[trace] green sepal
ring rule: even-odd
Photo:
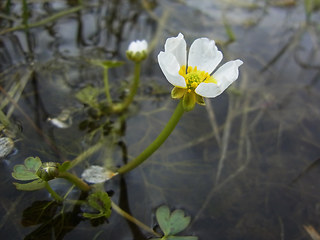
[[[204,106],[205,104],[204,98],[201,96],[197,94],[196,95],[196,102],[197,104],[202,105]]]
[[[187,89],[176,87],[174,87],[171,92],[171,97],[175,99],[179,99],[182,98],[187,91]]]
[[[136,52],[131,51],[127,51],[126,54],[126,55],[128,59],[133,61],[136,62],[140,62],[144,60],[145,58],[146,60],[147,55],[148,55],[146,50],[142,51]]]
[[[193,92],[187,92],[183,97],[183,108],[185,111],[189,111],[193,109],[195,105],[196,101],[196,94]]]
[[[32,180],[39,179],[39,177],[36,173],[39,168],[41,167],[42,163],[39,157],[29,157],[25,159],[24,164],[24,165],[21,164],[15,165],[11,176],[17,180]]]
[[[45,184],[46,182],[41,179],[36,179],[38,180],[35,180],[31,182],[23,184],[17,183],[13,183],[16,187],[17,190],[29,191],[33,191],[38,190],[44,188],[45,188]]]

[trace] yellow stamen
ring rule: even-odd
[[[208,83],[217,83],[217,81],[207,72],[198,70],[196,65],[194,68],[190,66],[186,67],[186,65],[184,65],[180,67],[179,74],[184,77],[187,87],[189,93],[195,90],[199,84],[203,82]]]

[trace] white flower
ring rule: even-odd
[[[203,97],[213,98],[219,95],[231,84],[238,78],[239,73],[238,68],[244,63],[240,60],[230,61],[221,66],[212,76],[212,73],[222,60],[223,56],[221,52],[217,48],[214,41],[206,38],[200,38],[195,40],[191,46],[189,51],[188,60],[187,55],[186,43],[183,34],[179,33],[177,37],[168,38],[164,46],[165,50],[160,52],[158,56],[158,61],[161,69],[168,81],[176,87],[172,91],[172,98],[179,98],[183,97],[183,103],[186,110],[190,110],[194,107],[195,103],[204,104]]]
[[[130,43],[127,52],[127,57],[131,60],[138,62],[142,61],[143,60],[147,57],[147,54],[148,44],[146,40],[141,40],[143,41],[138,40]]]

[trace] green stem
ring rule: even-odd
[[[134,77],[133,82],[131,86],[129,94],[123,102],[117,105],[114,105],[113,110],[115,112],[121,112],[127,109],[128,107],[132,102],[137,92],[139,86],[140,80],[141,63],[139,62],[135,62]]]
[[[123,210],[117,205],[112,201],[111,200],[111,205],[113,210],[125,218],[138,226],[148,232],[158,237],[161,237],[161,235],[140,221],[129,214]]]
[[[109,83],[108,72],[109,68],[105,67],[104,68],[104,76],[103,74],[104,85],[106,97],[109,104],[112,104],[112,101],[109,88]]]
[[[5,5],[5,10],[6,14],[10,14],[11,2],[11,0],[7,0],[6,4]]]
[[[170,119],[162,131],[154,141],[138,156],[133,160],[118,169],[118,174],[123,174],[135,168],[141,164],[142,163],[159,148],[171,133],[179,121],[182,116],[184,112],[183,106],[182,105],[182,101],[180,101]]]
[[[74,159],[70,162],[70,164],[67,168],[66,170],[69,170],[86,159],[90,156],[95,153],[103,147],[105,143],[103,142],[99,142],[101,143],[98,143],[89,148],[84,152],[80,154]]]
[[[26,0],[22,0],[23,10],[22,14],[23,22],[24,26],[25,25],[26,29],[27,31],[29,27],[28,26],[28,21],[29,15],[27,2]]]
[[[89,191],[91,189],[89,185],[76,176],[68,172],[60,172],[58,176],[56,177],[61,178],[63,178],[67,180],[72,183],[80,189],[85,192]]]
[[[46,189],[54,199],[58,202],[63,202],[63,198],[56,193],[50,186],[48,182],[45,182],[45,187]]]
[[[0,122],[6,127],[8,127],[10,124],[10,122],[8,118],[3,112],[0,108]]]
[[[34,23],[30,23],[28,24],[28,28],[32,28],[44,25],[56,20],[57,19],[69,14],[79,11],[83,8],[82,6],[78,6],[76,7],[62,11],[59,12],[46,18]],[[26,27],[23,23],[22,25],[19,25],[12,28],[8,28],[1,31],[0,30],[0,35],[3,34],[14,31],[19,30],[26,29]]]

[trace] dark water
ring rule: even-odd
[[[34,192],[21,192],[15,189],[11,173],[14,165],[21,164],[26,157],[38,156],[44,161],[72,160],[96,142],[90,133],[79,130],[79,124],[90,116],[85,108],[74,96],[85,85],[102,86],[102,71],[86,62],[88,58],[124,60],[127,65],[110,71],[111,93],[116,99],[130,80],[133,65],[125,59],[125,51],[132,40],[147,39],[153,48],[143,66],[140,90],[124,122],[115,117],[105,118],[111,123],[111,128],[120,128],[119,134],[106,134],[103,138],[107,140],[104,148],[87,158],[72,171],[80,176],[87,165],[120,165],[138,155],[160,132],[177,104],[170,96],[171,87],[162,74],[157,62],[157,56],[167,38],[182,32],[190,45],[197,37],[206,37],[216,40],[224,54],[224,61],[240,58],[245,63],[240,69],[240,78],[227,92],[184,115],[174,132],[159,150],[143,165],[122,177],[104,184],[105,189],[112,192],[112,200],[135,217],[152,228],[156,225],[154,213],[158,205],[167,204],[172,209],[182,208],[192,219],[192,224],[182,233],[205,239],[233,240],[312,239],[303,227],[309,224],[320,233],[320,170],[319,166],[320,152],[320,95],[319,12],[307,11],[301,1],[187,1],[91,1],[81,9],[25,31],[8,29],[22,24],[22,4],[13,0],[9,13],[5,13],[4,2],[1,14],[0,59],[1,108],[20,131],[16,131],[15,153],[0,161],[0,239],[147,239],[152,236],[113,212],[109,220],[101,223],[91,222],[80,217],[81,209],[74,204],[52,205],[53,215],[44,221],[35,221],[27,211],[52,199],[44,190]],[[76,1],[32,1],[28,6],[29,24],[59,12],[79,6]],[[53,126],[46,119],[56,117],[63,109],[68,109],[73,119],[70,128],[60,129]],[[62,181],[54,181],[53,188],[63,196],[71,186]],[[225,25],[232,28],[235,40],[230,42]],[[74,189],[67,198],[76,199],[81,195]],[[7,94],[13,94],[6,104]]]

